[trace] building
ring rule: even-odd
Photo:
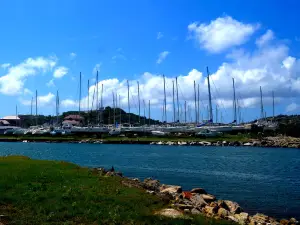
[[[21,119],[17,116],[6,116],[2,118],[0,120],[1,121],[3,122],[0,122],[6,126],[10,125],[11,126],[21,126]]]
[[[68,125],[79,126],[84,124],[84,118],[82,116],[78,115],[69,115],[65,117],[63,122],[62,123],[63,125],[67,125],[68,123]]]

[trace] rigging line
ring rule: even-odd
[[[96,88],[96,80],[95,82],[93,96],[92,103],[91,112],[93,109],[94,100]]]
[[[228,117],[228,114],[226,108],[224,107],[223,100],[221,100],[221,102],[223,109],[224,110],[227,117]],[[211,79],[214,86],[216,90],[217,95],[219,95],[218,91],[216,87],[213,79]]]

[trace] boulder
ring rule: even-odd
[[[292,218],[289,220],[290,224],[298,224],[299,222],[294,218]]]
[[[191,210],[191,213],[194,215],[202,214],[201,213],[198,209],[194,208]]]
[[[158,215],[159,215],[172,218],[179,218],[183,217],[183,213],[180,211],[175,209],[169,208],[165,209],[163,209],[155,213]]]
[[[230,210],[226,203],[222,200],[218,200],[217,203],[219,207],[219,208],[223,208],[227,210],[227,211],[231,211]]]
[[[235,214],[234,216],[237,220],[239,224],[243,225],[248,224],[249,218],[249,217],[248,213],[245,213],[243,212],[239,214]]]
[[[190,200],[191,200],[193,206],[194,205],[195,207],[199,207],[201,208],[207,205],[207,203],[203,198],[201,195],[195,195],[193,196],[192,196]]]
[[[216,200],[216,197],[210,194],[201,194],[202,198],[207,202],[210,202]]]
[[[164,185],[163,185],[160,189],[160,192],[163,193],[169,193],[173,195],[175,195],[182,192],[182,190],[181,186]]]
[[[269,217],[263,214],[258,213],[253,216],[249,218],[250,222],[250,224],[255,225],[260,223],[261,224],[265,224],[269,221]]]
[[[191,209],[194,207],[192,205],[186,204],[174,204],[175,207],[182,210],[187,209]]]
[[[144,188],[148,190],[159,191],[160,183],[158,180],[155,180],[151,178],[148,178],[144,180],[143,184]]]
[[[217,202],[211,202],[209,205],[209,206],[214,207],[218,207],[218,206]]]
[[[204,189],[200,188],[195,188],[191,190],[191,193],[203,194],[207,194],[207,193]]]
[[[243,212],[242,208],[238,205],[238,203],[232,201],[226,200],[224,201],[227,206],[229,210],[232,214],[237,214]]]
[[[218,213],[217,213],[219,217],[224,218],[228,217],[230,214],[231,213],[227,210],[223,208],[219,208],[218,211]]]
[[[288,225],[289,223],[289,221],[285,219],[281,219],[283,220],[280,220],[280,224],[284,225]]]
[[[233,216],[228,216],[227,219],[232,221],[238,223],[238,220]]]
[[[188,209],[184,209],[184,213],[190,213],[190,210]]]
[[[166,193],[158,193],[156,194],[164,203],[168,204],[170,201],[174,199],[174,196],[170,195],[172,194]]]
[[[205,206],[204,210],[203,210],[207,215],[211,216],[215,215],[218,211],[218,207]]]

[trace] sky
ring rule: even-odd
[[[81,109],[86,110],[96,107],[95,87],[97,70],[99,75],[98,91],[100,99],[103,83],[103,104],[113,106],[113,96],[117,96],[117,105],[128,112],[127,79],[130,87],[129,99],[131,112],[138,113],[138,94],[137,81],[140,86],[140,95],[141,115],[148,115],[150,99],[151,117],[162,120],[163,90],[163,74],[166,79],[167,109],[167,121],[174,121],[172,89],[176,76],[178,81],[179,113],[180,121],[184,118],[184,102],[187,101],[187,120],[195,120],[194,93],[194,80],[200,96],[200,119],[207,119],[208,92],[206,67],[210,74],[214,121],[229,122],[233,120],[233,96],[232,79],[234,77],[240,120],[249,121],[260,117],[260,85],[262,89],[264,111],[268,117],[273,115],[272,92],[274,92],[275,114],[298,114],[300,110],[300,35],[298,26],[300,1],[292,0],[280,1],[258,0],[246,1],[232,0],[228,1],[168,0],[119,1],[115,0],[99,1],[60,0],[44,1],[2,0],[0,10],[1,37],[0,42],[0,117],[16,114],[16,105],[18,114],[31,114],[31,103],[37,89],[38,97],[38,114],[54,115],[56,111],[55,105],[57,90],[60,98],[59,112],[79,109],[79,74],[82,73]],[[175,101],[177,91],[175,82]],[[177,113],[177,101],[174,107]],[[175,119],[179,117],[176,112]]]

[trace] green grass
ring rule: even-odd
[[[121,178],[115,177],[106,177],[98,175],[87,168],[82,168],[76,165],[69,163],[57,161],[53,161],[33,160],[26,157],[18,156],[11,156],[7,157],[0,157],[0,214],[8,216],[5,219],[4,224],[100,224],[230,224],[225,221],[218,221],[200,216],[189,219],[178,219],[174,220],[166,218],[155,216],[154,212],[162,208],[166,207],[162,201],[155,196],[150,195],[139,189],[126,187],[121,184]]]

